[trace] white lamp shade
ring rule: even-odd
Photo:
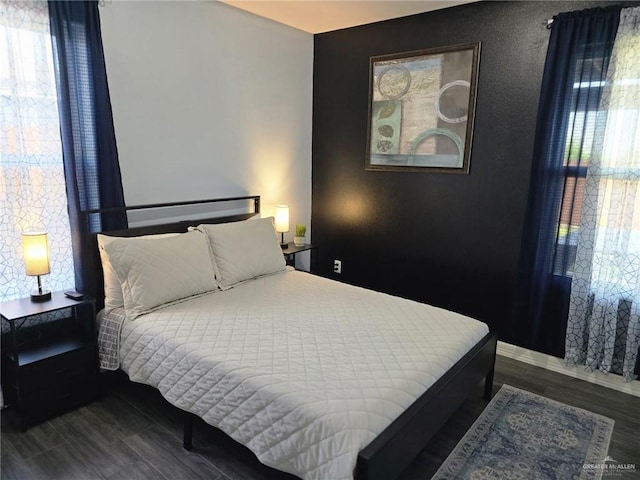
[[[281,233],[288,232],[290,227],[289,224],[289,209],[288,205],[276,205],[275,222],[275,227],[276,231]]]
[[[50,273],[49,258],[48,250],[47,233],[41,232],[31,232],[27,233],[23,233],[23,252],[25,263],[26,275],[31,276],[45,275]]]

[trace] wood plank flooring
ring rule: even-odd
[[[248,451],[217,430],[199,421],[195,424],[193,452],[187,452],[181,447],[182,417],[179,411],[166,403],[155,389],[126,381],[108,382],[102,398],[82,408],[33,427],[26,432],[20,432],[10,409],[2,411],[1,440],[1,480],[51,480],[136,479],[181,480],[199,479],[218,480],[270,480],[295,478],[264,466]],[[612,458],[621,463],[636,463],[636,472],[615,474],[615,480],[640,479],[640,399],[503,357],[498,357],[494,393],[504,383],[610,417],[616,421],[609,452]],[[402,480],[425,480],[430,478],[488,403],[482,397],[482,386],[478,385],[477,395],[467,401],[402,476]]]

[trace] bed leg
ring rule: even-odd
[[[492,396],[493,383],[495,370],[494,366],[489,372],[485,378],[484,394],[484,398],[487,400],[491,400]]]
[[[183,429],[183,448],[187,450],[192,450],[193,423],[194,419],[194,415],[188,412],[185,412],[184,422]]]

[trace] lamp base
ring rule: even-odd
[[[286,249],[288,247],[288,243],[280,243],[280,247],[283,249]]]
[[[31,301],[36,303],[43,302],[51,300],[51,292],[49,291],[37,291],[31,293]]]

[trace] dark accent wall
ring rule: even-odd
[[[545,22],[557,13],[610,4],[606,2],[550,1],[489,2],[483,1],[403,18],[316,35],[314,53],[313,146],[312,177],[312,242],[319,247],[314,254],[315,272],[325,276],[435,305],[483,320],[500,333],[500,339],[514,344],[507,331],[528,191],[539,92],[550,31]],[[365,171],[370,56],[481,41],[481,47],[475,124],[469,175]],[[332,274],[333,258],[342,260],[342,275]]]

